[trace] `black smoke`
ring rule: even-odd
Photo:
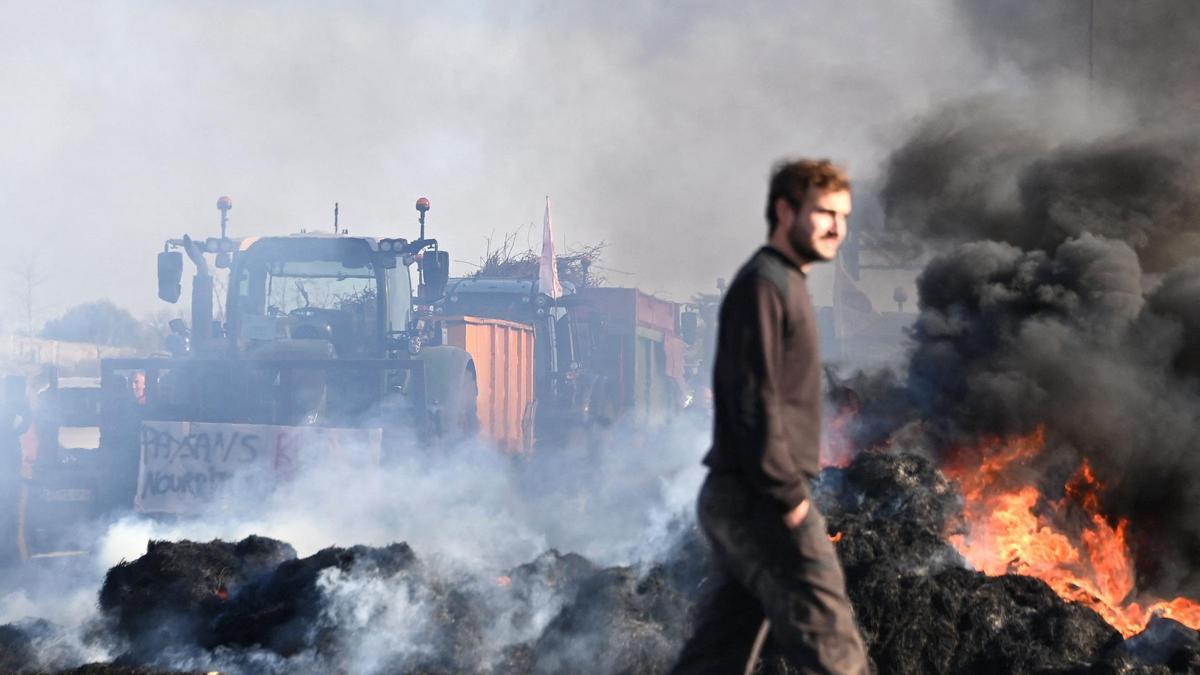
[[[1046,495],[1056,499],[1068,474],[1086,457],[1107,489],[1103,501],[1111,519],[1129,517],[1141,591],[1200,596],[1200,516],[1192,506],[1200,496],[1200,301],[1200,164],[1193,139],[1155,126],[1109,135],[1059,134],[1044,113],[1007,100],[981,99],[955,104],[923,121],[889,159],[881,196],[887,216],[875,240],[896,250],[921,251],[930,257],[918,280],[920,314],[911,332],[913,347],[903,397],[942,453],[989,436],[1046,431],[1047,449],[1036,468]]]
[[[1053,138],[1055,125],[1042,111],[1021,110],[1021,105],[1037,107],[1038,99],[1017,102],[992,99],[978,99],[951,105],[919,124],[910,138],[889,157],[881,197],[886,215],[880,232],[872,234],[886,248],[912,252],[937,244],[951,244],[985,239],[1006,242],[1026,250],[1052,251],[1064,241],[1087,233],[1119,240],[1135,250],[1146,272],[1164,272],[1200,254],[1200,154],[1192,137],[1138,133],[1064,143]]]

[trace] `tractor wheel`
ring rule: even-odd
[[[448,440],[474,436],[479,432],[478,403],[478,390],[475,367],[468,353],[458,348],[446,346],[435,346],[421,351],[417,358],[425,362],[426,384],[426,398],[433,407],[434,415],[432,421],[434,435]]]

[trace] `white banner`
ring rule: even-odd
[[[350,465],[378,464],[381,450],[382,430],[377,428],[364,429],[147,421],[141,427],[141,455],[135,509],[140,512],[187,514],[202,511],[232,487],[242,494],[249,492],[263,494],[303,469],[332,460]]]

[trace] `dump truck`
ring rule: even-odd
[[[666,422],[682,409],[686,396],[684,361],[689,313],[684,305],[659,298],[634,288],[593,287],[580,290],[569,303],[579,350],[588,354],[589,367],[608,374],[611,404],[635,425],[650,426]]]
[[[555,443],[581,429],[606,427],[622,416],[635,425],[660,424],[682,409],[685,394],[684,363],[684,335],[690,322],[686,307],[631,288],[599,287],[577,288],[563,281],[563,296],[554,299],[539,289],[537,278],[513,278],[480,275],[451,280],[444,297],[435,307],[435,312],[447,315],[467,314],[530,324],[534,330],[536,433],[539,442]]]
[[[110,459],[110,506],[134,506],[141,512],[183,513],[200,507],[221,486],[241,475],[256,474],[268,484],[307,464],[337,455],[351,462],[383,463],[406,452],[424,451],[468,437],[496,444],[508,452],[522,452],[532,440],[532,329],[527,325],[484,317],[433,315],[429,308],[442,297],[448,278],[449,254],[424,234],[428,199],[417,201],[420,231],[417,239],[359,237],[336,225],[331,232],[307,232],[286,236],[231,238],[225,235],[231,200],[221,198],[221,236],[200,240],[185,236],[167,241],[157,259],[159,298],[174,303],[181,297],[184,256],[192,262],[191,324],[173,324],[166,357],[104,359],[101,364],[101,453]],[[214,320],[214,269],[228,269],[223,321]]]

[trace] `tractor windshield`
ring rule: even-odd
[[[373,268],[368,264],[364,266],[349,266],[343,261],[280,261],[268,263],[266,267],[266,314],[274,316],[284,316],[296,311],[310,308],[343,310],[348,309],[356,311],[374,307],[376,282]]]
[[[381,270],[375,264],[369,245],[360,239],[306,238],[259,240],[240,256],[231,276],[230,311],[237,337],[252,340],[272,340],[282,338],[306,338],[329,339],[340,353],[362,354],[373,350],[381,331],[382,313],[379,308]]]

